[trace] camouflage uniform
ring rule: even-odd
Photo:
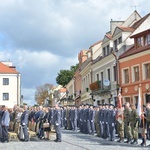
[[[137,143],[138,135],[138,129],[139,117],[137,112],[136,109],[132,109],[132,111],[130,115],[130,122],[131,128],[131,132],[133,136],[134,141],[130,144],[139,144]]]
[[[131,111],[132,111],[130,107],[129,108],[125,108],[124,113],[124,126],[125,132],[127,139],[128,140],[124,143],[130,143],[133,137],[131,131],[130,119]]]

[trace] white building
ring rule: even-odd
[[[20,79],[21,74],[17,71],[16,70],[14,66],[12,66],[12,62],[0,62],[0,105],[5,105],[9,107],[9,108],[13,108],[14,105],[20,105],[21,96],[21,92]]]

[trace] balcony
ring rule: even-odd
[[[90,84],[90,89],[94,95],[95,94],[104,95],[110,93],[111,87],[111,85],[107,86],[105,86],[100,82],[102,81],[97,81]]]
[[[98,90],[101,88],[101,81],[96,81],[90,84],[90,89],[91,91]]]

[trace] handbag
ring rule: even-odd
[[[23,128],[24,127],[20,126],[19,133],[19,138],[20,140],[24,140],[24,135]]]
[[[44,123],[43,124],[43,128],[47,128],[51,126],[48,124],[50,123],[46,122]]]

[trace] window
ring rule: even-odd
[[[129,71],[130,70],[126,69],[124,71],[124,83],[129,83]]]
[[[105,102],[104,98],[103,100],[102,98],[102,104],[106,103]]]
[[[96,74],[97,81],[99,81],[99,74]]]
[[[147,44],[150,45],[150,34],[148,34],[147,37]]]
[[[107,75],[109,82],[110,80],[110,69],[107,69]]]
[[[9,93],[3,93],[3,100],[9,100]]]
[[[103,89],[103,72],[101,72],[101,85]]]
[[[119,37],[118,40],[118,44],[122,43],[122,37]]]
[[[3,85],[9,85],[9,78],[3,78]]]
[[[138,96],[134,96],[134,103],[136,106],[137,108],[138,102]]]
[[[144,65],[145,78],[146,79],[150,79],[150,63]]]
[[[117,40],[115,40],[114,43],[114,48],[116,52],[117,49]]]
[[[105,46],[103,49],[103,56],[106,56]]]
[[[129,102],[130,104],[130,97],[125,97],[124,100],[125,98],[125,102]]]
[[[143,37],[139,37],[138,39],[137,37],[137,47],[140,47],[144,46],[144,42]]]
[[[135,67],[133,67],[133,74],[134,76],[133,81],[136,81],[134,82],[139,81],[139,67],[137,66]]]
[[[116,81],[117,75],[117,67],[115,66],[113,66],[113,73],[114,81]]]
[[[107,56],[109,53],[109,45],[107,45]]]

